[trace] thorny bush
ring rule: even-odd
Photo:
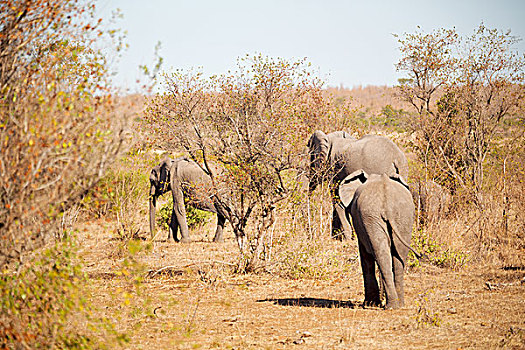
[[[165,75],[165,92],[157,94],[149,103],[145,122],[152,135],[152,142],[158,147],[175,151],[182,151],[199,164],[212,180],[212,194],[222,206],[237,238],[244,258],[239,270],[245,271],[255,268],[263,251],[264,235],[274,223],[276,206],[298,187],[297,176],[305,169],[306,161],[304,149],[310,133],[320,125],[326,125],[328,119],[333,121],[332,127],[345,128],[352,116],[348,103],[337,104],[323,93],[323,82],[316,77],[309,64],[304,59],[293,62],[256,55],[239,59],[236,70],[223,75],[205,78],[201,72],[193,70],[176,72]],[[248,244],[241,244],[246,236]]]
[[[507,32],[487,28],[482,23],[470,37],[462,37],[453,29],[439,29],[427,34],[420,30],[399,36],[401,58],[396,68],[409,76],[405,79],[401,79],[397,94],[411,105],[415,114],[408,124],[414,136],[411,145],[424,169],[423,179],[432,180],[449,189],[453,197],[454,212],[467,227],[466,233],[475,236],[476,251],[492,255],[496,248],[509,247],[515,252],[519,252],[525,243],[523,235],[524,189],[523,175],[525,132],[524,114],[525,110],[525,55],[517,50],[515,45],[520,39]],[[523,258],[509,256],[512,263],[523,264]]]

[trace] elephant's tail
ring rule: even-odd
[[[427,260],[428,260],[428,257],[423,253],[419,253],[414,250],[410,245],[410,243],[406,242],[401,236],[398,229],[397,225],[393,222],[385,218],[383,218],[387,225],[392,236],[394,236],[415,255],[417,259],[422,260],[420,259]]]

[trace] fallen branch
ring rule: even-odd
[[[490,283],[489,281],[485,282],[486,287],[490,290],[492,290],[503,287],[513,286],[518,285],[525,284],[525,277],[520,280],[514,282],[500,283]]]
[[[183,266],[168,265],[156,270],[152,269],[147,271],[146,276],[148,278],[152,278],[162,272],[168,270],[173,269],[179,271],[181,271],[190,267],[197,266],[204,264],[220,264],[235,267],[238,265],[232,263],[221,261],[213,260],[209,260],[207,261],[202,261],[196,262]]]

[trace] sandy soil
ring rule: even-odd
[[[152,249],[129,256],[122,247],[122,242],[112,240],[111,223],[100,221],[85,226],[81,229],[82,255],[91,284],[90,298],[101,314],[113,320],[119,331],[127,333],[131,339],[125,347],[131,349],[386,349],[398,348],[411,349],[525,348],[525,271],[522,267],[468,266],[457,272],[426,265],[408,270],[405,277],[406,303],[404,308],[394,311],[362,307],[363,293],[362,280],[358,259],[349,260],[347,272],[323,279],[293,279],[281,277],[277,273],[234,274],[230,264],[235,262],[238,250],[230,233],[224,244],[210,243],[211,237],[194,233],[195,242],[189,244],[155,241]],[[356,249],[354,243],[344,245],[340,242],[328,241],[325,248],[337,251]],[[139,271],[141,283],[134,283],[128,274],[130,270]],[[355,255],[355,250],[344,257]]]

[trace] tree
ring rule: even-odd
[[[453,191],[460,188],[471,193],[476,204],[483,205],[484,169],[488,155],[497,141],[503,137],[503,125],[510,119],[515,118],[515,114],[522,111],[525,93],[524,84],[524,74],[525,56],[517,52],[514,47],[518,39],[507,32],[486,28],[482,23],[471,37],[464,38],[458,35],[455,29],[440,29],[428,34],[419,31],[413,34],[405,34],[398,38],[402,57],[396,66],[398,70],[406,72],[409,79],[403,79],[398,91],[401,97],[412,105],[417,113],[417,117],[411,125],[416,134],[416,149],[427,170],[443,180],[448,179]]]
[[[81,5],[73,1],[35,1],[1,1],[0,6],[0,134],[0,230],[2,238],[0,245],[0,267],[19,258],[23,252],[41,246],[57,229],[55,225],[66,210],[77,202],[84,193],[95,184],[121,149],[123,138],[122,128],[115,129],[117,121],[110,118],[112,103],[107,77],[104,56],[92,48],[93,40],[103,33],[91,21],[94,8],[90,3]]]
[[[253,268],[263,249],[263,235],[273,223],[275,207],[297,186],[297,169],[307,164],[301,157],[312,128],[333,114],[335,123],[337,110],[323,95],[322,82],[314,76],[309,65],[303,59],[293,62],[256,55],[239,59],[236,71],[206,79],[201,72],[193,70],[176,72],[165,76],[165,92],[151,99],[145,120],[156,142],[173,151],[181,150],[199,164],[212,179],[213,189],[208,189],[222,204],[243,252],[243,237],[248,237],[250,249],[247,268]],[[248,222],[253,219],[255,229],[248,232]]]
[[[68,347],[79,341],[78,347],[86,340],[63,331],[80,297],[73,292],[79,273],[66,242],[46,251],[36,250],[56,238],[62,239],[68,233],[60,226],[69,209],[78,204],[84,194],[97,182],[121,151],[124,139],[124,128],[114,114],[112,92],[104,54],[95,49],[97,42],[106,37],[94,15],[94,4],[89,1],[55,0],[0,0],[0,270],[0,344],[6,348]]]

